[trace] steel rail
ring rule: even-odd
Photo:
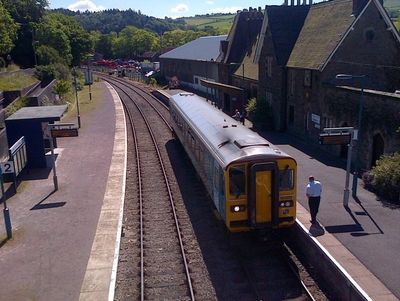
[[[146,124],[155,147],[164,178],[166,186],[168,191],[169,199],[171,206],[174,218],[177,233],[181,252],[182,257],[185,269],[185,272],[189,289],[191,300],[193,301],[195,300],[194,293],[187,261],[185,252],[183,244],[182,235],[179,226],[178,218],[176,212],[174,201],[168,177],[166,172],[164,163],[154,134],[149,123],[142,110],[132,97],[125,91],[119,88],[133,103],[137,108]],[[141,292],[141,300],[144,300],[144,281],[141,277],[141,288],[143,285],[143,292]],[[141,235],[141,248],[142,248],[142,237]],[[141,261],[141,269],[143,263]],[[141,231],[142,229],[142,223],[141,225]],[[140,273],[142,274],[143,269]],[[130,115],[130,111],[128,114]],[[141,249],[141,253],[143,250]]]
[[[132,90],[132,91],[138,95],[148,103],[157,113],[162,119],[169,129],[172,131],[172,128],[169,123],[158,109],[147,99],[142,95],[135,90],[136,89],[140,90],[141,92],[146,94],[146,96],[150,97],[156,101],[161,105],[167,110],[169,111],[169,109],[167,106],[152,95],[148,93],[142,89],[131,83],[127,82],[123,80],[118,80],[113,78],[111,79],[108,77],[104,75],[100,76],[99,77],[110,83],[111,80],[117,82]]]

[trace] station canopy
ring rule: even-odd
[[[26,107],[22,108],[16,112],[6,119],[6,121],[29,120],[35,120],[39,122],[52,122],[60,120],[63,115],[67,109],[67,105],[58,105],[56,106],[46,106]]]

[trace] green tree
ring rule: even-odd
[[[55,49],[59,52],[60,56],[63,57],[66,63],[69,64],[71,63],[72,59],[71,47],[68,35],[67,34],[67,29],[57,18],[54,14],[48,14],[43,18],[43,22],[40,23],[37,30],[37,39],[39,45],[46,45]]]
[[[164,33],[162,37],[162,44],[163,48],[176,47],[180,46],[184,44],[185,44],[185,31],[180,29],[176,29],[178,30],[169,31]]]
[[[245,109],[247,113],[248,118],[253,122],[254,126],[260,128],[269,129],[273,127],[272,110],[271,106],[267,103],[266,99],[262,97],[256,98],[251,98],[248,102]]]
[[[3,6],[1,0],[0,3],[0,56],[3,55],[7,54],[11,51],[14,46],[14,41],[17,37],[17,34],[18,26],[13,20],[11,16],[8,12]]]
[[[205,32],[199,31],[198,32],[191,30],[186,30],[176,29],[178,30],[169,31],[164,33],[162,37],[162,46],[163,48],[174,47],[178,47],[196,39],[203,36],[209,35]]]
[[[37,36],[40,45],[44,44],[58,50],[60,54],[65,60],[67,64],[77,65],[84,60],[87,55],[93,51],[93,41],[89,34],[71,17],[56,13],[48,13],[43,19],[38,28]]]
[[[2,0],[4,7],[10,14],[16,23],[20,26],[18,32],[18,36],[11,54],[16,63],[25,67],[32,66],[35,62],[34,51],[33,47],[35,39],[35,29],[37,25],[41,20],[46,8],[48,5],[48,0]]]
[[[101,35],[95,44],[95,52],[103,54],[104,58],[109,59],[114,57],[113,49],[113,45],[116,43],[117,37],[118,37],[116,33],[112,32],[113,33]]]
[[[142,54],[146,51],[153,51],[159,49],[159,40],[156,34],[147,30],[139,29],[136,33],[133,39],[133,41],[136,46],[136,53],[138,54]]]
[[[41,19],[45,12],[45,10],[48,5],[48,0],[2,0],[5,8],[7,9],[12,16],[16,22],[25,24],[32,23],[39,23]]]
[[[37,48],[36,52],[38,59],[38,64],[41,65],[49,65],[57,63],[65,63],[63,59],[61,57],[58,51],[50,46],[42,45]]]

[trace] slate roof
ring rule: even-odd
[[[304,23],[303,27],[287,63],[287,67],[310,69],[321,70],[331,53],[333,52],[356,18],[352,13],[352,0],[331,0],[333,1],[323,2],[312,5]]]
[[[243,77],[257,81],[258,81],[259,77],[259,71],[258,64],[254,62],[254,58],[256,50],[257,43],[257,39],[253,41],[253,45],[249,48],[239,66],[234,73],[235,76],[239,77]]]
[[[220,48],[220,41],[227,39],[227,35],[221,35],[219,36],[211,36],[201,37],[195,40],[174,49],[161,55],[160,58],[176,59],[195,60],[200,60],[207,61],[216,60],[219,54]]]
[[[220,61],[226,64],[232,63],[236,63],[241,62],[244,57],[245,52],[249,51],[249,47],[252,47],[254,41],[257,40],[262,24],[264,14],[260,11],[254,10],[249,11],[245,10],[238,13],[235,17],[227,39],[228,43],[228,47],[226,53],[222,53],[218,59]]]
[[[288,60],[292,50],[298,37],[310,8],[310,5],[299,5],[295,6],[267,6],[266,9],[265,18],[267,18],[267,23],[271,33],[276,57],[277,61],[280,66],[285,66]]]

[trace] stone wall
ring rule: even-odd
[[[0,128],[0,162],[7,161],[8,157],[8,145],[7,140],[6,129],[4,128]]]
[[[361,89],[343,86],[337,86],[326,83],[321,85],[321,89],[312,89],[309,91],[305,89],[300,89],[297,85],[303,78],[304,70],[289,70],[296,79],[294,86],[299,90],[292,95],[289,95],[289,106],[294,106],[294,119],[292,124],[287,123],[289,132],[313,143],[317,144],[319,134],[324,127],[335,127],[352,126],[358,129],[358,121],[361,99]],[[374,139],[378,134],[383,140],[383,150],[386,155],[400,150],[400,134],[396,132],[400,125],[400,94],[365,89],[363,94],[362,107],[361,127],[362,133],[361,138],[360,161],[362,168],[369,169],[373,163],[374,143]],[[345,158],[346,152],[341,146],[324,146],[324,148],[334,154]]]

